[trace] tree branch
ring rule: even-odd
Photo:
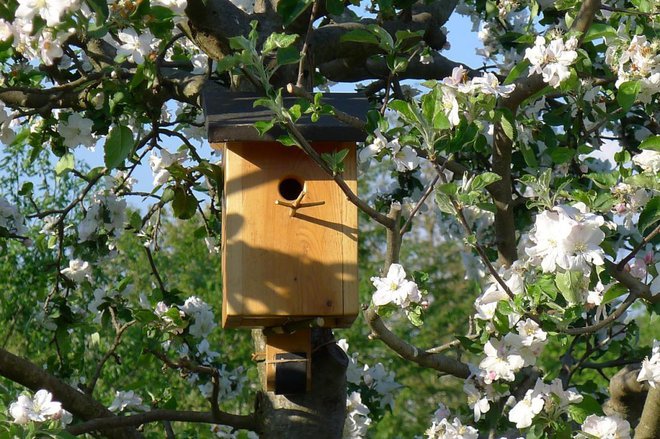
[[[3,349],[0,349],[0,374],[6,378],[24,386],[36,392],[41,389],[45,389],[51,392],[56,400],[62,403],[63,407],[77,417],[87,420],[99,418],[110,420],[115,418],[114,414],[101,404],[90,396],[80,392],[34,364]],[[100,426],[99,428],[106,436],[112,439],[138,438],[139,434],[135,430],[127,428],[108,430]]]
[[[388,329],[374,308],[368,307],[364,312],[365,319],[374,336],[382,341],[391,349],[403,358],[424,367],[430,368],[457,377],[467,379],[470,374],[468,365],[450,357],[437,353],[432,353],[418,348],[402,340]]]
[[[637,439],[657,439],[660,435],[660,386],[657,386],[649,389],[639,423],[636,428],[634,438]]]
[[[96,431],[105,431],[105,432],[124,427],[134,427],[148,423],[165,421],[176,422],[187,422],[217,424],[228,425],[237,429],[255,430],[257,424],[254,415],[235,415],[222,412],[216,416],[210,412],[182,411],[161,409],[128,416],[94,419],[81,424],[74,425],[67,428],[66,431],[73,435],[79,435]]]

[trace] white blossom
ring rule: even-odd
[[[425,434],[428,439],[478,439],[478,431],[474,428],[470,426],[465,426],[461,423],[460,419],[455,417],[451,422],[449,419],[450,413],[443,404],[440,404],[438,410],[436,410],[431,421],[431,426],[426,430]]]
[[[31,421],[38,422],[43,422],[62,414],[62,407],[60,402],[52,400],[53,395],[45,389],[41,389],[35,393],[33,399],[25,395],[20,395],[17,400],[10,405],[9,410],[10,414],[14,419],[15,423],[24,425]]]
[[[392,146],[392,157],[398,172],[402,172],[411,171],[418,167],[420,162],[420,159],[415,151],[410,146],[401,146],[397,138],[389,144]]]
[[[181,152],[173,154],[166,150],[162,149],[159,156],[154,152],[151,153],[149,160],[150,166],[154,175],[153,185],[156,187],[166,183],[170,176],[170,172],[166,169],[176,163],[180,164],[185,160],[187,156],[185,152]]]
[[[95,140],[92,134],[92,128],[93,124],[92,120],[85,118],[78,113],[74,113],[69,115],[67,120],[59,119],[58,132],[64,139],[64,144],[70,148],[74,148],[80,145],[90,148],[94,146]]]
[[[0,19],[0,41],[6,41],[13,37],[14,33],[14,30],[11,24],[3,19]]]
[[[471,82],[473,87],[485,94],[491,94],[497,96],[508,96],[515,88],[515,84],[505,85],[500,85],[499,80],[494,74],[489,72],[480,77],[473,78]]]
[[[392,303],[403,308],[407,307],[412,303],[418,303],[421,299],[418,288],[415,282],[406,280],[406,272],[400,264],[392,264],[389,269],[386,278],[374,277],[371,278],[372,284],[376,287],[376,291],[371,298],[375,306],[383,306]]]
[[[24,224],[24,218],[16,206],[9,203],[4,197],[0,196],[0,227],[5,229],[12,234],[21,235],[25,234],[28,231]]]
[[[521,429],[531,426],[533,418],[543,410],[545,402],[543,395],[537,392],[533,389],[529,389],[526,393],[523,399],[518,402],[510,411],[508,415],[508,420],[516,424],[516,428]]]
[[[630,432],[630,427],[629,423],[618,415],[606,416],[600,416],[592,414],[587,417],[582,425],[581,430],[582,433],[578,433],[577,437],[581,439],[586,438],[591,438],[596,437],[600,439],[628,439],[631,437]]]
[[[61,23],[62,15],[78,6],[78,0],[18,0],[18,7],[15,14],[16,18],[23,19],[30,22],[37,14],[46,21],[47,26],[53,27]]]
[[[136,395],[134,391],[130,390],[131,391],[117,391],[114,399],[112,403],[108,408],[111,412],[121,412],[127,409],[138,410],[143,411],[147,409],[147,408],[143,403],[141,396]]]
[[[216,324],[214,314],[210,306],[196,296],[192,296],[185,301],[183,306],[179,308],[188,316],[193,318],[193,323],[188,328],[189,333],[194,337],[199,338],[204,338],[215,328]]]
[[[604,265],[604,251],[599,246],[606,235],[599,229],[604,223],[603,217],[588,213],[585,205],[580,202],[573,206],[561,205],[542,212],[536,216],[534,229],[530,236],[535,245],[526,249],[526,253],[531,257],[531,263],[540,263],[544,272],[555,272],[558,267],[567,270],[583,271],[585,275],[590,273],[590,264],[599,265]]]
[[[565,42],[561,37],[553,40],[546,46],[544,37],[538,36],[535,41],[535,45],[531,48],[526,49],[525,54],[525,58],[531,63],[529,75],[536,73],[541,74],[545,82],[556,88],[565,80],[570,77],[570,71],[569,67],[576,61],[578,55],[575,50],[577,47],[577,40],[574,36]]]
[[[660,173],[660,151],[649,150],[647,149],[636,155],[632,159],[633,163],[641,167],[644,171],[656,174]]]
[[[69,261],[69,266],[61,270],[61,274],[65,276],[71,280],[76,283],[81,283],[85,280],[91,281],[92,279],[91,267],[89,263],[80,259],[74,259]]]
[[[487,385],[497,380],[513,381],[515,378],[515,373],[524,367],[525,361],[520,352],[520,345],[516,345],[518,340],[508,336],[513,334],[507,334],[504,339],[491,338],[484,347],[484,352],[487,356],[479,363],[479,369],[481,369],[481,376]]]
[[[143,30],[141,34],[138,35],[134,29],[129,28],[118,33],[121,44],[117,51],[117,56],[125,56],[137,64],[143,64],[146,57],[154,51],[157,41],[153,35],[149,30]]]
[[[345,439],[357,439],[365,437],[371,421],[369,417],[369,409],[362,401],[361,396],[359,392],[353,392],[347,397],[346,408],[347,413],[342,436]]]
[[[378,128],[374,132],[374,138],[372,142],[364,147],[359,153],[359,162],[367,162],[373,157],[380,153],[384,149],[389,148],[389,142],[381,132]]]
[[[641,369],[636,380],[640,382],[647,381],[650,386],[654,388],[658,385],[660,385],[660,340],[654,340],[651,355],[643,360]]]

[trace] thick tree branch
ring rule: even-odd
[[[8,379],[24,386],[36,392],[41,389],[45,389],[51,392],[56,400],[61,402],[64,408],[77,417],[87,420],[100,418],[108,420],[112,420],[116,418],[107,408],[94,399],[72,387],[25,359],[17,356],[3,349],[0,349],[0,374]],[[141,436],[134,430],[130,428],[124,428],[112,430],[106,430],[102,427],[96,428],[102,431],[106,436],[112,439],[137,438]]]
[[[657,439],[660,435],[660,386],[656,386],[655,388],[650,388],[648,392],[641,417],[638,425],[635,430],[634,439]]]
[[[424,367],[430,368],[457,377],[466,379],[470,374],[468,365],[450,357],[441,354],[428,352],[420,349],[406,342],[397,336],[388,329],[374,308],[370,307],[364,311],[365,319],[374,336],[381,340],[391,349],[403,358]]]
[[[128,416],[94,419],[84,423],[71,426],[65,430],[72,435],[79,435],[95,431],[102,431],[106,432],[115,429],[126,427],[134,427],[153,422],[167,421],[174,422],[191,422],[228,425],[237,429],[241,429],[254,430],[257,425],[253,415],[234,415],[225,413],[221,413],[217,416],[210,412],[184,411],[168,410],[162,409]]]

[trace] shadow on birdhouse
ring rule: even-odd
[[[276,139],[285,132],[276,128],[260,136],[253,123],[273,118],[269,110],[252,106],[258,95],[225,92],[214,89],[205,92],[203,97],[209,140],[214,148],[222,150],[225,182],[222,215],[222,263],[223,283],[222,326],[226,328],[266,328],[266,388],[277,393],[299,393],[309,389],[311,378],[311,353],[310,326],[349,327],[358,314],[357,210],[331,177],[298,147],[281,145]],[[363,140],[366,133],[324,115],[315,123],[303,118],[296,125],[319,154],[346,151],[341,177],[353,191],[357,192],[356,141]],[[323,101],[351,114],[362,116],[367,112],[367,101],[354,94],[330,94]],[[285,98],[285,105],[291,106],[295,98]]]

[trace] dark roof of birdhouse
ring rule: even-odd
[[[263,106],[253,107],[254,101],[262,96],[254,93],[236,92],[225,91],[219,87],[207,87],[203,92],[202,97],[209,142],[242,141],[273,141],[285,133],[284,129],[276,126],[261,137],[253,124],[258,121],[269,121],[272,117],[272,112]],[[366,137],[365,131],[348,125],[330,116],[321,116],[317,122],[313,122],[305,115],[297,121],[296,125],[307,140],[312,141],[363,141]],[[331,105],[343,112],[364,120],[369,107],[367,99],[362,95],[347,93],[328,93],[323,95],[323,103]],[[284,103],[288,108],[297,102],[299,98],[292,96],[284,97]]]

